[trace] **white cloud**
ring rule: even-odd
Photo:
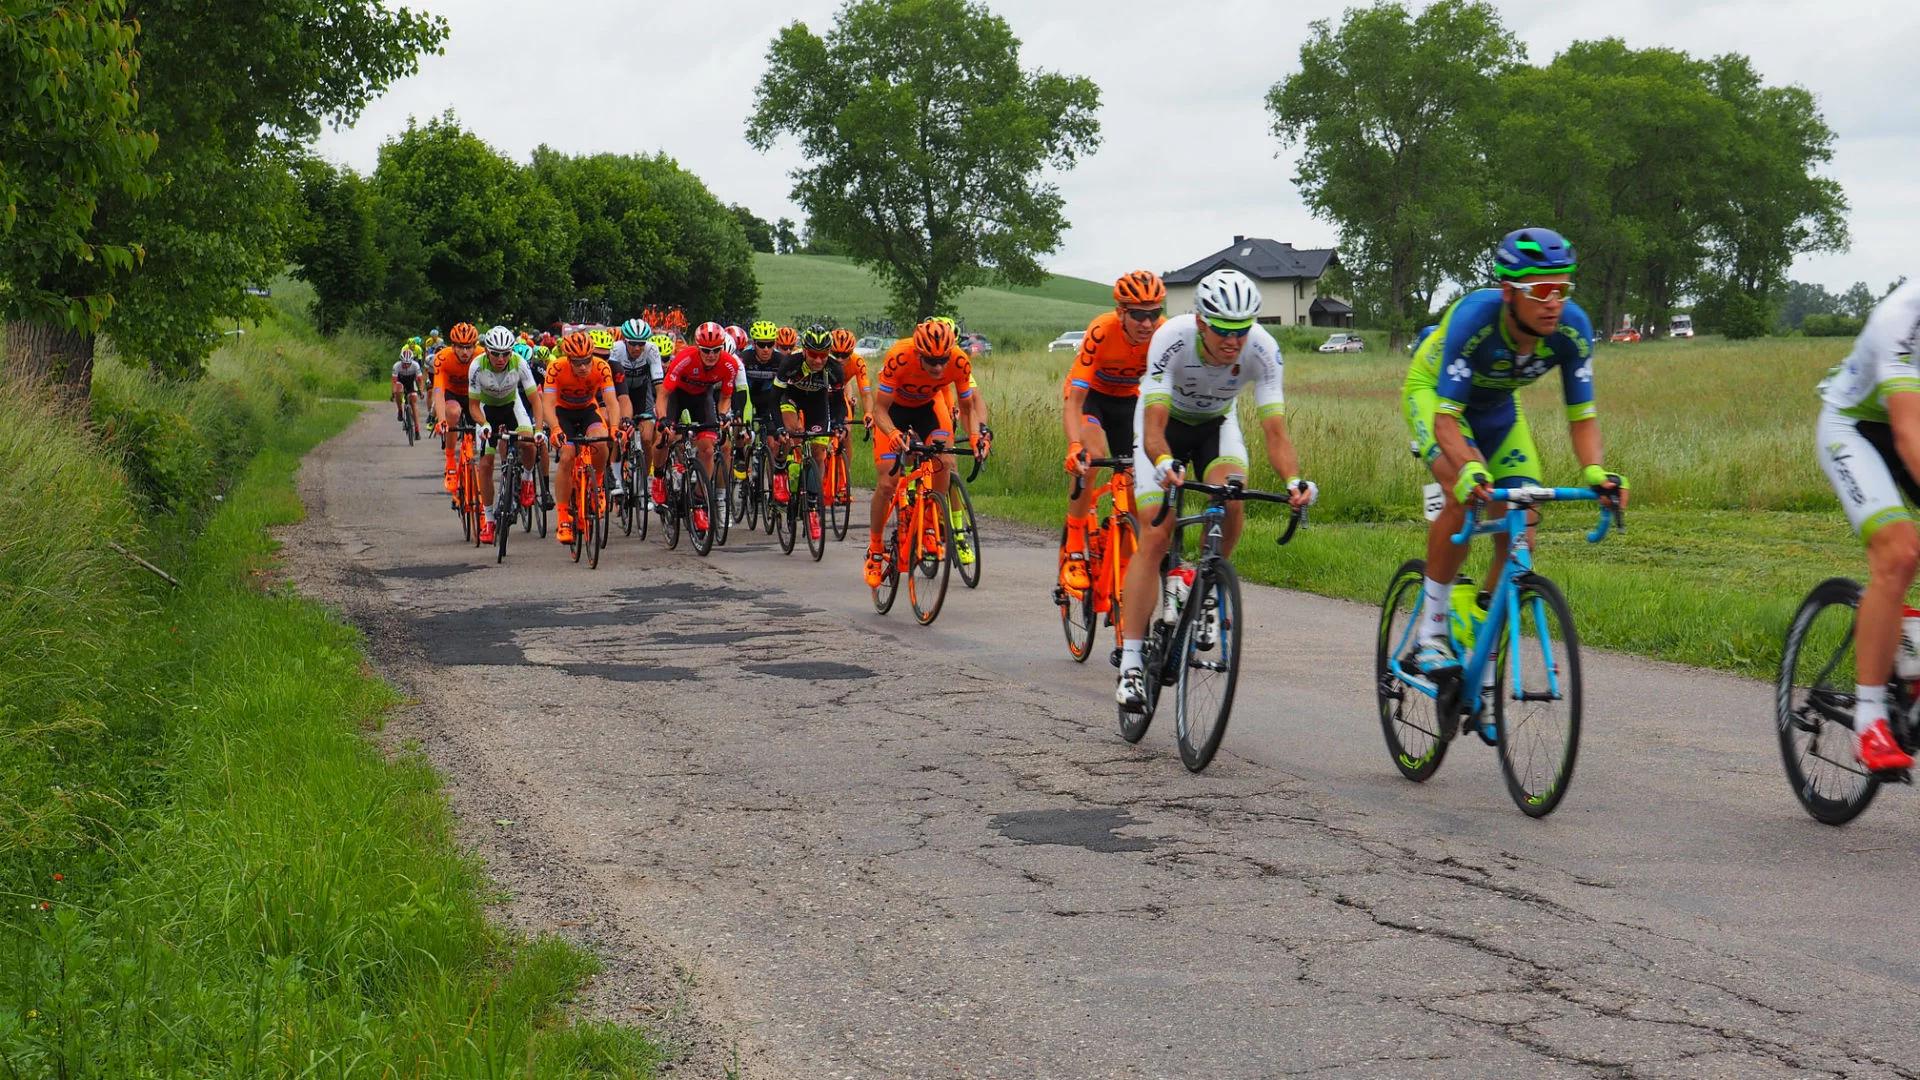
[[[1058,180],[1073,226],[1050,265],[1061,271],[1104,280],[1134,267],[1168,270],[1225,245],[1235,233],[1270,236],[1305,247],[1332,244],[1335,230],[1307,214],[1291,182],[1293,163],[1271,136],[1263,101],[1268,87],[1291,70],[1311,19],[1337,20],[1346,4],[1321,0],[1285,5],[1248,0],[1170,7],[1145,0],[987,0],[1023,40],[1023,63],[1091,77],[1102,87],[1102,147]],[[396,83],[351,129],[323,135],[321,152],[369,172],[381,142],[404,129],[409,115],[424,119],[452,107],[463,123],[502,151],[522,160],[541,142],[569,152],[667,152],[702,177],[723,201],[745,203],[764,217],[801,216],[786,198],[799,154],[789,143],[761,156],[742,134],[766,45],[781,27],[797,19],[824,33],[838,4],[819,1],[730,0],[661,4],[614,0],[552,0],[538,8],[511,0],[427,0],[453,27],[446,55],[426,59],[419,74]],[[1572,5],[1501,0],[1502,18],[1541,63],[1575,40],[1618,35],[1635,47],[1666,46],[1701,55],[1744,52],[1771,83],[1798,83],[1814,91],[1838,139],[1830,172],[1848,191],[1854,246],[1848,254],[1801,258],[1794,273],[1839,289],[1857,279],[1880,285],[1915,269],[1908,253],[1920,246],[1920,186],[1911,164],[1920,158],[1920,113],[1898,87],[1920,37],[1920,5],[1857,0],[1747,0],[1737,3],[1638,0]]]

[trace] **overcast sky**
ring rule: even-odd
[[[1263,95],[1293,69],[1312,18],[1336,19],[1348,2],[1235,0],[1172,6],[1144,0],[988,0],[1023,42],[1022,63],[1089,77],[1101,87],[1102,147],[1058,180],[1072,227],[1047,265],[1059,272],[1106,281],[1138,265],[1164,272],[1224,247],[1237,232],[1306,247],[1333,245],[1334,229],[1306,212],[1292,184],[1293,162],[1270,135]],[[368,173],[381,143],[420,119],[453,107],[464,125],[517,161],[543,142],[568,153],[665,151],[700,176],[723,201],[743,203],[764,218],[803,217],[787,198],[799,156],[790,138],[764,156],[748,146],[742,133],[766,47],[779,28],[797,19],[824,36],[839,5],[833,0],[625,0],[423,0],[452,24],[447,49],[371,105],[353,128],[324,134],[320,151]],[[1811,88],[1837,138],[1830,171],[1850,200],[1851,251],[1799,259],[1792,275],[1838,290],[1859,279],[1878,289],[1915,268],[1920,232],[1920,110],[1904,82],[1920,47],[1920,5],[1908,0],[1736,0],[1732,2],[1617,0],[1606,5],[1495,1],[1534,62],[1544,62],[1575,40],[1619,35],[1634,47],[1667,46],[1702,55],[1731,51],[1749,54],[1768,81]],[[606,57],[629,41],[634,65]],[[573,50],[589,50],[593,67],[575,68]]]

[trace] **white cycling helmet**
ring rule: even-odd
[[[1261,297],[1257,286],[1239,270],[1224,268],[1205,276],[1196,286],[1195,303],[1197,313],[1206,318],[1235,322],[1253,319],[1261,308]]]
[[[517,339],[510,329],[504,326],[496,325],[487,331],[481,341],[482,346],[489,351],[496,352],[510,351]]]

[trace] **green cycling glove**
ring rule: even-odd
[[[1455,499],[1462,504],[1468,503],[1475,489],[1483,484],[1492,484],[1492,477],[1482,463],[1476,461],[1467,463],[1459,473],[1454,489]]]
[[[1583,467],[1580,478],[1582,485],[1595,488],[1603,487],[1610,483],[1616,483],[1621,490],[1630,490],[1630,484],[1625,476],[1609,472],[1601,465],[1595,464]]]

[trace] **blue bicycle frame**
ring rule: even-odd
[[[1556,700],[1560,696],[1559,665],[1555,662],[1552,641],[1543,633],[1541,642],[1547,681],[1545,693],[1528,693],[1522,684],[1519,641],[1520,601],[1516,578],[1533,570],[1526,510],[1538,503],[1550,501],[1596,501],[1600,496],[1591,488],[1548,488],[1531,486],[1493,489],[1493,501],[1508,503],[1508,510],[1499,521],[1475,522],[1476,512],[1469,507],[1462,531],[1451,539],[1454,544],[1467,544],[1473,535],[1506,533],[1511,537],[1508,557],[1493,592],[1486,620],[1475,633],[1475,649],[1462,660],[1459,686],[1476,688],[1470,715],[1478,716],[1488,702],[1482,688],[1485,670],[1504,631],[1509,638],[1511,667],[1508,693],[1512,700]],[[1425,599],[1421,595],[1389,660],[1389,669],[1398,680],[1437,700],[1442,690],[1420,672],[1403,669],[1399,659],[1407,653],[1422,616]],[[1615,512],[1603,507],[1599,523],[1586,537],[1591,544],[1605,538],[1615,519]],[[1544,600],[1536,596],[1532,601],[1536,627],[1547,626]],[[1457,656],[1461,642],[1453,639]]]

